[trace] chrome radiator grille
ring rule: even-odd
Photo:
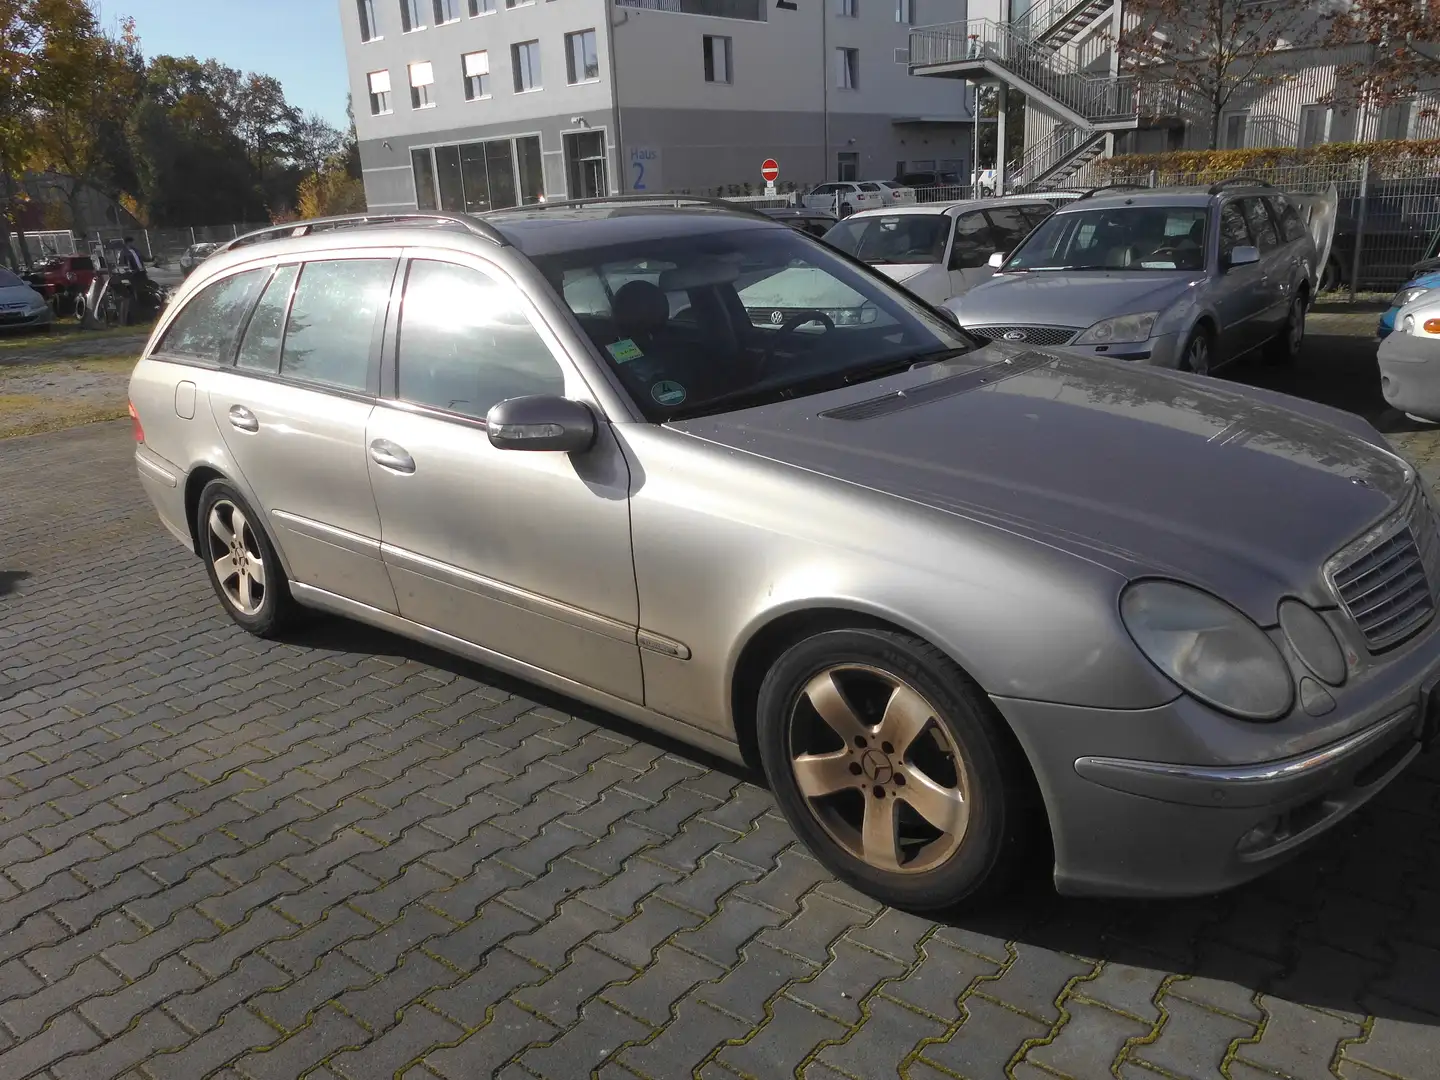
[[[1417,490],[1392,520],[1360,544],[1360,550],[1341,559],[1329,572],[1337,594],[1371,649],[1381,649],[1399,642],[1429,622],[1436,610],[1436,587],[1440,580],[1440,542],[1434,513],[1427,499]]]
[[[990,326],[964,326],[966,332],[985,340],[1005,340],[1032,345],[1047,346],[1061,345],[1067,343],[1080,332],[1081,328],[1049,326],[988,325]],[[1015,337],[1016,333],[1023,336]]]

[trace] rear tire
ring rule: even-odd
[[[857,889],[891,905],[923,912],[1002,893],[1034,848],[1039,795],[1022,753],[989,701],[948,657],[927,642],[901,633],[869,628],[826,631],[795,644],[780,657],[762,682],[757,705],[757,732],[761,759],[779,805],[794,829],[829,870]]]
[[[1267,345],[1267,358],[1270,363],[1279,366],[1289,366],[1298,363],[1304,342],[1306,316],[1308,309],[1308,295],[1303,288],[1298,290],[1292,300],[1286,322],[1279,335]]]
[[[214,590],[229,616],[249,633],[262,638],[274,637],[294,623],[300,610],[291,595],[283,569],[259,516],[231,483],[216,478],[203,488],[196,510],[196,529],[201,557]]]

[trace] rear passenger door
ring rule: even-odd
[[[1290,263],[1290,246],[1281,242],[1280,231],[1264,199],[1260,197],[1249,197],[1242,200],[1250,231],[1260,252],[1260,264],[1263,273],[1264,309],[1260,317],[1262,341],[1278,333],[1285,321],[1289,303],[1289,285],[1292,275]]]
[[[210,391],[210,406],[221,436],[286,555],[295,581],[393,613],[397,607],[379,551],[380,523],[368,476],[365,429],[378,386],[379,335],[398,261],[398,251],[359,250],[274,266],[242,335],[234,366],[218,375]]]
[[[416,252],[406,271],[397,327],[386,334],[386,386],[367,430],[370,479],[381,516],[384,553],[403,617],[529,665],[637,703],[644,699],[637,636],[638,606],[629,522],[629,468],[597,404],[537,311],[513,283],[480,259],[454,253]],[[538,393],[581,399],[597,413],[597,443],[584,454],[499,450],[489,443],[484,417],[498,401]]]

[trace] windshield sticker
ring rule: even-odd
[[[626,338],[606,346],[607,350],[615,361],[622,364],[630,362],[642,357],[643,353],[633,340]]]
[[[1155,261],[1143,260],[1140,265],[1143,269],[1165,269],[1172,270],[1177,268],[1175,261]]]
[[[676,382],[663,380],[653,385],[651,389],[651,396],[659,404],[666,406],[674,406],[683,403],[686,397],[686,392],[682,385]]]

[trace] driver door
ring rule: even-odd
[[[380,517],[382,554],[403,617],[531,666],[636,703],[643,701],[637,634],[638,605],[630,536],[628,466],[594,399],[536,309],[510,281],[476,257],[454,252],[414,252],[402,272],[398,324],[387,329],[382,392],[365,434],[370,480]],[[555,394],[586,402],[599,417],[597,443],[585,454],[495,449],[488,440],[484,417],[499,400],[530,394]]]
[[[1229,266],[1229,257],[1234,248],[1256,244],[1239,202],[1233,200],[1222,207],[1220,217],[1217,276],[1215,280],[1215,306],[1220,324],[1216,345],[1219,360],[1228,360],[1258,346],[1264,339],[1264,315],[1269,306],[1264,280],[1265,276],[1262,262],[1238,266]]]

